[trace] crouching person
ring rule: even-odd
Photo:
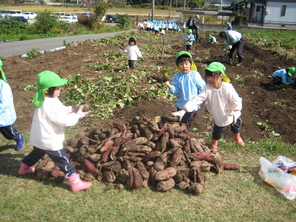
[[[231,125],[231,130],[234,134],[235,140],[240,146],[244,146],[244,142],[240,135],[240,129],[242,122],[241,118],[240,118],[242,106],[242,100],[239,96],[234,88],[230,82],[229,78],[225,75],[226,68],[222,63],[218,62],[212,62],[205,70],[205,79],[207,84],[204,88],[202,92],[184,105],[185,112],[191,112],[196,105],[201,105],[202,103],[206,103],[207,109],[213,117],[214,121],[214,126],[212,134],[212,138],[211,151],[214,152],[218,151],[218,141],[222,136],[223,131],[225,126]]]
[[[30,133],[30,142],[33,146],[33,150],[24,158],[18,171],[18,175],[24,175],[34,173],[35,168],[33,167],[46,153],[53,161],[64,173],[66,178],[70,185],[72,191],[75,192],[89,188],[92,184],[89,182],[82,182],[78,173],[77,175],[75,168],[72,166],[68,155],[63,147],[63,142],[65,138],[65,127],[72,126],[78,123],[79,120],[85,117],[89,112],[83,112],[81,107],[76,113],[72,112],[72,106],[64,106],[58,98],[60,96],[61,86],[65,85],[68,80],[62,78],[55,73],[50,71],[43,71],[38,76],[36,81],[38,88],[34,98],[34,103],[33,107],[35,108]]]

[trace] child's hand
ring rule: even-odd
[[[229,115],[234,117],[233,118],[232,126],[236,124],[238,117],[239,119],[240,113],[239,111],[234,111]]]
[[[80,115],[80,118],[78,119],[83,119],[84,117],[90,113],[90,111],[83,111],[84,107],[82,104],[76,113]]]

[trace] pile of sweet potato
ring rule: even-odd
[[[77,170],[83,180],[90,181],[96,179],[103,182],[125,185],[128,188],[133,190],[149,186],[155,186],[158,191],[168,191],[176,187],[182,190],[187,191],[195,195],[199,195],[203,190],[205,186],[205,182],[212,173],[221,173],[224,169],[239,170],[236,165],[223,163],[218,155],[211,152],[198,133],[188,132],[185,126],[173,119],[162,117],[162,121],[157,122],[153,119],[138,116],[126,123],[114,123],[112,127],[108,130],[103,131],[99,129],[94,129],[88,132],[82,132],[78,134],[73,138],[66,141],[65,147],[70,155],[73,165]],[[37,167],[37,175],[39,179],[45,179],[50,176],[56,177],[56,181],[61,182],[63,177],[62,172],[57,169],[49,158],[45,157],[40,162]]]

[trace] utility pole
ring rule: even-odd
[[[172,4],[172,0],[170,0],[169,13],[169,18],[171,18],[171,12]]]
[[[154,20],[155,16],[155,0],[152,0],[152,22]]]

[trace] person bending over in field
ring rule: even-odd
[[[276,85],[281,84],[293,84],[294,82],[295,81],[291,78],[295,75],[296,71],[296,68],[294,67],[290,67],[286,69],[282,69],[275,71],[272,75],[272,81],[271,83]]]
[[[205,77],[207,85],[206,85],[201,93],[185,104],[183,108],[186,112],[190,112],[194,110],[197,105],[201,105],[202,103],[206,103],[207,109],[213,117],[214,121],[214,125],[212,135],[211,152],[218,152],[218,141],[222,136],[223,131],[225,126],[231,125],[231,130],[234,134],[235,140],[240,146],[244,146],[244,142],[240,135],[240,129],[242,122],[241,118],[242,100],[239,96],[234,88],[230,82],[229,78],[225,75],[226,68],[222,63],[218,62],[212,62],[205,70]]]

